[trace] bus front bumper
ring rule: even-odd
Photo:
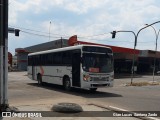
[[[103,87],[107,86],[110,87],[110,83],[105,83],[107,84],[91,84],[91,88]]]
[[[113,81],[111,82],[98,82],[100,83],[94,82],[85,82],[85,85],[84,83],[82,88],[95,88],[108,87],[113,87]]]

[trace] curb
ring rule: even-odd
[[[98,104],[92,103],[91,103],[87,105],[92,105],[102,108],[113,111],[118,112],[124,111],[125,112],[132,114],[136,113],[134,112],[130,112],[127,110],[119,108],[112,106],[103,106]],[[133,116],[133,117],[144,120],[160,120],[160,119],[153,117],[143,117]]]

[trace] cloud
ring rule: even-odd
[[[78,1],[72,0],[68,0],[65,5],[66,5],[65,8],[65,9],[69,10],[73,12],[75,12],[79,14],[87,13],[90,9],[94,9],[99,8],[106,3],[108,3],[109,0],[100,0],[102,1],[96,0],[76,0]]]
[[[81,14],[86,13],[91,9],[97,8],[99,7],[108,1],[109,0],[102,0],[100,3],[99,0],[77,0],[79,1],[71,0],[45,0],[45,3],[44,0],[28,0],[23,2],[15,1],[17,0],[12,0],[10,3],[10,10],[9,8],[10,16],[10,23],[15,24],[17,21],[17,17],[19,13],[25,13],[30,12],[32,14],[39,14],[52,10],[54,10],[54,7],[59,7],[61,9],[67,10],[71,12],[76,12],[74,13]]]
[[[115,1],[107,0],[49,0],[26,0],[28,1],[22,0],[21,1],[15,0],[11,0],[9,12],[9,24],[22,27],[27,28],[42,30],[47,33],[49,32],[49,21],[53,20],[51,27],[51,32],[53,36],[57,37],[69,36],[77,34],[79,36],[90,36],[99,34],[104,33],[108,33],[114,30],[132,30],[136,32],[147,23],[152,23],[159,19],[160,13],[160,9],[158,5],[159,1],[157,0],[113,0]],[[114,45],[125,46],[125,43],[121,43],[117,41],[127,40],[132,42],[134,39],[131,34],[122,33],[117,35],[116,39],[113,40],[118,42],[107,42],[107,40],[111,40],[111,35],[109,34],[98,36],[86,38],[81,38],[80,40],[99,42],[106,44],[110,44]],[[141,34],[140,40],[145,41],[149,39],[153,39],[154,35],[148,30]],[[24,41],[30,36],[24,36],[21,40]],[[39,38],[44,42],[48,41],[48,38],[43,39]],[[127,47],[133,47],[132,44]],[[30,37],[30,39],[36,39],[31,37]]]
[[[33,0],[28,0],[27,2],[23,3],[16,1],[12,0],[9,5],[9,23],[12,24],[16,24],[17,22],[17,18],[20,12],[24,12],[27,11],[34,6],[39,4],[39,0],[35,0],[31,1]]]

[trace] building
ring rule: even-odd
[[[12,55],[9,51],[8,53],[8,70],[11,70],[12,64]]]
[[[85,44],[98,45],[102,46],[111,47],[113,51],[114,57],[114,69],[115,73],[131,73],[132,63],[133,58],[133,54],[135,53],[135,64],[136,62],[135,66],[137,67],[137,62],[140,51],[141,50],[136,50],[134,51],[134,49],[121,47],[108,45],[93,43],[89,42],[85,42],[77,40],[77,36],[72,36],[69,40],[69,42],[68,42],[70,46],[76,45],[79,44]]]
[[[17,56],[13,56],[12,61],[12,67],[13,69],[17,69]]]
[[[153,72],[154,64],[155,61],[155,72],[160,71],[160,53],[158,50],[157,52],[150,50],[135,50],[130,48],[126,48],[122,47],[114,46],[107,45],[94,43],[88,42],[79,41],[77,40],[77,36],[72,36],[69,40],[69,44],[70,46],[80,44],[86,44],[99,45],[109,47],[111,47],[113,51],[114,55],[114,69],[115,73],[131,73],[133,61],[133,56],[135,53],[135,64],[134,68],[136,73],[142,74],[147,73],[151,73]]]
[[[156,52],[151,50],[141,50],[138,58],[138,72],[141,73],[149,73],[153,72],[154,65],[155,63],[155,71],[160,71],[160,52]]]
[[[150,50],[133,50],[135,49],[121,47],[108,45],[94,43],[88,42],[79,41],[77,38],[77,36],[73,36],[68,39],[70,40],[65,39],[61,39],[49,42],[36,45],[24,48],[17,48],[16,51],[17,55],[17,59],[18,69],[21,70],[27,70],[27,58],[29,53],[36,52],[40,51],[53,49],[70,46],[81,44],[99,45],[102,46],[111,47],[113,51],[114,55],[114,69],[115,73],[131,73],[132,66],[133,60],[133,56],[135,53],[135,64],[134,68],[136,68],[136,73],[145,73],[152,72],[153,70],[154,60],[155,56],[155,52]],[[156,71],[160,70],[160,52],[157,52],[156,55]]]
[[[28,56],[28,54],[34,52],[42,51],[47,50],[59,48],[68,46],[68,40],[66,39],[57,39],[59,40],[51,41],[49,42],[36,45],[24,48],[16,48],[15,50],[17,58],[17,64],[18,70],[22,71],[26,71],[27,70],[27,66],[28,62],[27,64],[28,60],[27,62]]]

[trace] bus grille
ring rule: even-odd
[[[102,78],[98,77],[91,77],[91,81],[109,81],[109,78],[107,77],[100,77]]]

